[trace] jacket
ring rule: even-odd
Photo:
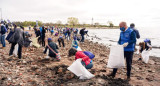
[[[121,46],[122,45],[127,42],[128,42],[128,46],[126,47],[124,47],[124,51],[134,51],[136,42],[136,35],[134,31],[132,29],[128,28],[124,33],[123,30],[120,34],[120,37],[118,42]]]
[[[75,60],[81,58],[82,58],[82,62],[83,60],[87,66],[91,61],[91,60],[88,56],[83,53],[83,51],[78,51],[75,56]]]
[[[49,42],[48,44],[57,54],[58,52],[57,50],[58,48],[57,44],[53,42]],[[54,55],[55,57],[56,54],[49,49],[49,55],[52,55],[50,56]],[[44,53],[46,53],[48,48],[48,47],[47,45],[44,51]]]

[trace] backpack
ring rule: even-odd
[[[89,51],[84,51],[83,53],[89,57],[91,59],[92,59],[96,56],[94,54]]]

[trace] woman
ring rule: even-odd
[[[141,54],[145,49],[147,51],[152,49],[151,41],[149,39],[145,39],[144,42],[140,42],[139,45],[139,50],[140,56],[139,60],[143,59],[142,58]]]
[[[43,25],[42,30],[42,46],[45,47],[45,35],[46,31]]]
[[[49,49],[49,54],[48,54],[50,57],[52,57],[52,58],[56,58],[56,54],[55,53],[57,53],[58,54],[58,51],[57,51],[58,47],[56,43],[52,42],[52,39],[51,38],[48,38],[48,46],[47,45],[44,52],[44,55],[47,52],[47,49]],[[54,50],[54,52],[52,50]],[[54,53],[55,52],[55,53]]]
[[[69,56],[74,56],[75,54],[75,60],[81,58],[82,60],[82,62],[81,62],[83,66],[87,69],[91,69],[93,66],[92,60],[86,55],[82,52],[84,51],[78,51],[77,49],[73,48],[72,47],[69,51]]]

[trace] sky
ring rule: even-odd
[[[112,21],[114,25],[118,25],[120,21],[126,21],[128,25],[131,23],[136,23],[134,24],[138,27],[160,27],[160,10],[159,1],[157,0],[0,0],[0,7],[2,10],[2,15],[3,19],[8,19],[11,21],[34,21],[38,20],[44,22],[51,22],[56,23],[59,19],[63,24],[67,23],[67,18],[70,17],[75,17],[79,19],[79,23],[83,24],[84,23],[92,24],[92,17],[94,23],[98,22],[103,25],[107,24],[108,21]]]

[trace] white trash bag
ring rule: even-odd
[[[82,51],[82,49],[78,46],[77,50],[80,51]]]
[[[49,49],[47,49],[47,54],[45,58],[47,59],[51,58],[49,56]]]
[[[82,59],[78,59],[74,62],[73,62],[71,66],[67,68],[69,70],[75,74],[76,76],[81,77],[78,79],[89,79],[94,77],[94,75],[89,72],[82,64],[82,62],[81,64]]]
[[[110,49],[110,53],[108,61],[108,63],[107,67],[110,68],[124,68],[125,67],[124,56],[124,49],[123,45],[113,45],[115,46],[111,46]]]
[[[143,62],[148,63],[150,54],[150,51],[147,51],[145,49],[142,53],[142,61],[145,61]]]
[[[13,52],[13,54],[16,58],[18,55],[18,44],[16,44]]]

